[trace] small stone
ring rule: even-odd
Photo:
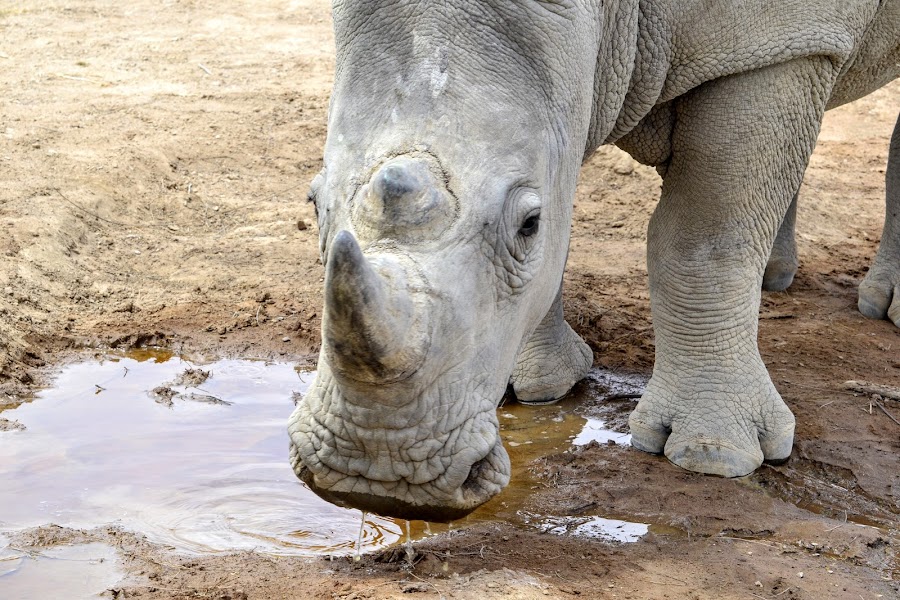
[[[799,578],[803,578],[804,576],[804,572],[798,572],[797,575]]]
[[[298,220],[297,225],[298,230],[300,231],[304,231],[308,229],[309,227],[305,220],[300,219],[302,220]]]
[[[290,342],[290,337],[286,336],[285,335],[282,339],[282,342]]]
[[[135,312],[135,307],[133,301],[127,300],[116,306],[113,310],[113,312]]]
[[[615,166],[614,164],[613,170],[616,174],[623,175],[629,175],[633,173],[634,169],[634,164],[633,160],[629,157],[623,157]]]

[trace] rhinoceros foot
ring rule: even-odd
[[[629,419],[633,446],[647,452],[665,455],[673,463],[688,470],[727,477],[748,475],[765,461],[776,463],[785,461],[791,452],[794,429],[794,417],[773,386],[761,364],[751,369],[749,361],[740,369],[690,373],[688,369],[656,369],[645,393]]]
[[[593,362],[593,354],[588,346],[563,318],[560,298],[557,298],[548,314],[519,353],[511,381],[517,400],[527,404],[542,404],[551,403],[561,398],[580,380],[586,375]]]
[[[900,269],[891,269],[880,265],[876,262],[860,285],[858,292],[858,309],[865,316],[872,319],[888,319],[900,328]]]

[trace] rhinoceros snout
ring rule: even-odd
[[[461,484],[448,486],[437,478],[433,481],[415,485],[401,480],[390,481],[370,480],[362,477],[337,473],[325,466],[318,457],[307,454],[304,461],[304,452],[295,444],[292,436],[290,462],[296,474],[312,492],[326,500],[340,506],[357,509],[389,517],[436,522],[447,522],[462,518],[498,494],[509,482],[510,465],[508,455],[498,439],[487,455],[472,464],[465,479]]]

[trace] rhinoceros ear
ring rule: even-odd
[[[365,257],[353,235],[347,231],[340,231],[332,241],[326,271],[323,334],[330,365],[338,381],[378,384],[395,382],[411,375],[422,363],[428,341],[423,334],[422,319],[409,292],[405,273],[398,264],[379,263],[377,270]]]

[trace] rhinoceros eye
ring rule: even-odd
[[[325,170],[324,167],[315,177],[311,183],[307,196],[307,202],[313,203],[316,216],[318,221],[319,216],[318,195],[320,189],[324,182],[325,174],[324,176]]]
[[[540,212],[529,214],[523,222],[519,230],[519,235],[525,237],[529,237],[537,233],[539,228],[540,216]]]

